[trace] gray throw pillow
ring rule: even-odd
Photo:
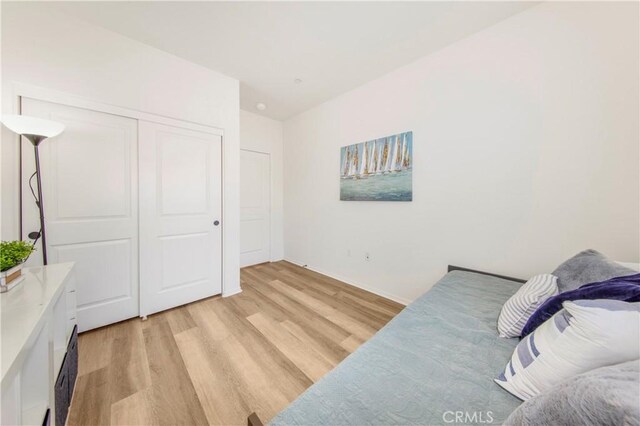
[[[525,426],[544,425],[638,425],[640,421],[640,360],[634,360],[624,363],[600,368],[575,376],[528,400],[519,406],[505,421],[503,425],[521,425]]]
[[[617,263],[609,259],[602,254],[595,250],[590,249],[581,252],[566,261],[553,271],[552,274],[558,277],[558,287],[560,293],[576,289],[585,284],[603,281],[616,277],[635,274],[636,272]]]

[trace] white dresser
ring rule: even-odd
[[[0,307],[1,329],[0,333],[2,378],[1,385],[1,403],[0,424],[5,425],[30,425],[57,424],[64,423],[74,386],[77,372],[76,283],[72,263],[63,263],[24,269],[25,280],[9,292],[0,294]]]

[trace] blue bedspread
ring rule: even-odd
[[[497,318],[502,305],[522,284],[469,272],[454,271],[446,275],[429,291],[407,307],[374,336],[318,382],[307,390],[287,408],[271,420],[270,425],[387,425],[478,424],[501,424],[521,402],[493,382],[493,378],[503,369],[519,340],[499,338],[496,328]]]

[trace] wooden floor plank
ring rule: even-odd
[[[306,344],[275,321],[262,313],[256,313],[247,319],[275,346],[314,382],[318,381],[325,374],[332,369],[333,365],[322,355]]]
[[[187,306],[183,306],[166,311],[165,312],[167,319],[173,333],[173,334],[177,334],[183,331],[187,330],[196,326],[196,325],[191,316]]]
[[[292,399],[313,383],[296,365],[292,360],[286,357],[261,333],[244,317],[237,317],[238,311],[234,311],[233,304],[218,304],[212,303],[208,305],[217,313],[220,319],[230,330],[234,338],[231,342],[237,342],[241,345],[236,349],[245,353],[254,360],[262,374],[266,376],[271,384],[271,388],[276,387],[285,395]],[[242,365],[238,365],[239,370]]]
[[[287,283],[291,283],[295,285],[300,289],[312,289],[323,293],[329,296],[335,296],[339,290],[334,287],[325,285],[321,283],[310,280],[306,280],[299,275],[293,273],[287,269],[283,269],[278,278],[282,281]]]
[[[335,308],[349,313],[349,315],[366,323],[372,323],[379,327],[383,325],[399,311],[393,308],[385,309],[374,300],[379,297],[359,289],[352,287],[339,288],[323,282],[316,282],[310,279],[302,280],[303,275],[295,274],[287,270],[280,275],[282,275],[279,281],[293,286],[299,290],[312,296]],[[305,269],[300,268],[304,273]]]
[[[111,347],[112,339],[107,338],[108,327],[103,327],[82,334],[78,344],[79,350],[79,359],[78,374],[83,375],[99,369],[107,367],[110,361]]]
[[[122,323],[119,325],[122,330],[118,337],[114,338],[111,347],[111,362],[109,363],[110,375],[112,381],[110,394],[112,402],[116,402],[150,386],[151,380],[147,355],[144,343],[144,338],[140,321],[136,321],[126,324]]]
[[[398,313],[397,310],[379,303],[366,300],[353,295],[353,294],[346,292],[341,291],[337,293],[337,297],[342,301],[346,303],[353,303],[360,307],[364,309],[366,308],[369,312],[374,312],[383,318],[387,321],[392,318]]]
[[[189,376],[169,325],[167,321],[161,321],[143,331],[151,378],[151,402],[155,413],[160,424],[172,425],[181,424],[191,424],[195,425],[208,424],[208,422]]]
[[[283,268],[290,273],[303,278],[307,281],[317,284],[321,284],[329,288],[333,288],[335,292],[347,292],[357,297],[362,300],[365,300],[386,306],[398,313],[406,306],[395,301],[391,300],[357,287],[346,284],[336,279],[299,266],[286,261],[277,262],[279,268]]]
[[[296,289],[287,286],[278,280],[274,280],[268,284],[289,295],[303,304],[316,311],[322,316],[353,334],[365,340],[371,337],[376,332],[375,328],[357,320],[349,315],[334,308],[323,301],[316,298]]]
[[[312,309],[268,285],[261,285],[252,288],[250,284],[246,287],[253,289],[257,293],[263,296],[263,300],[266,305],[272,302],[279,309],[285,312],[285,315],[278,320],[294,319],[296,323],[300,324],[313,332],[321,335],[335,342],[340,342],[349,336],[350,333],[322,316]],[[271,313],[271,309],[265,309],[264,312]],[[273,315],[275,319],[278,316]]]
[[[286,320],[279,324],[302,342],[312,348],[316,352],[324,357],[331,365],[335,366],[345,358],[350,353],[343,350],[340,346],[335,344],[317,333],[310,334],[299,325],[290,320]]]
[[[229,336],[230,332],[223,321],[219,318],[215,312],[209,308],[208,304],[201,302],[190,305],[188,309],[192,317],[202,333],[208,337],[212,341],[219,341],[223,340]]]
[[[191,328],[176,335],[175,338],[194,386],[199,399],[202,405],[209,424],[232,424],[240,419],[249,415],[251,411],[241,394],[238,380],[233,380],[233,376],[218,353],[210,350],[206,339],[198,328]]]
[[[364,342],[363,340],[355,336],[350,336],[347,338],[342,342],[341,341],[341,346],[346,350],[350,352],[355,352],[360,345]]]
[[[68,415],[67,425],[110,425],[110,419],[111,403],[109,369],[107,366],[90,372],[77,377],[72,405]]]
[[[111,405],[111,426],[155,425],[159,424],[153,411],[151,400],[151,389],[147,388],[118,401]]]
[[[79,374],[67,425],[137,425],[194,424],[245,425],[248,414],[255,411],[265,423],[357,348],[404,307],[400,304],[301,267],[282,261],[241,269],[242,293],[226,298],[214,297],[152,315],[145,322],[137,318],[81,334],[79,338]]]

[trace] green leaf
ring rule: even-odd
[[[16,266],[24,262],[35,249],[32,244],[24,241],[2,241],[0,244],[0,271],[3,272]]]

